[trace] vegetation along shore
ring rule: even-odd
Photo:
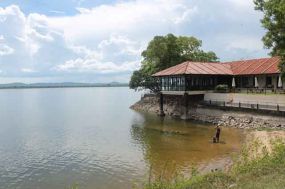
[[[284,173],[285,169],[285,131],[273,131],[269,132],[265,131],[253,131],[249,133],[248,132],[244,146],[239,156],[234,158],[234,162],[228,171],[221,171],[219,170],[204,174],[200,174],[196,169],[193,169],[190,177],[186,178],[182,176],[177,175],[171,179],[160,178],[154,181],[145,184],[143,188],[148,189],[177,189],[210,188],[254,188],[258,189],[265,188],[285,188],[285,177]]]
[[[214,126],[217,125],[224,127],[232,127],[242,129],[245,137],[242,150],[238,153],[229,158],[232,160],[222,169],[212,169],[211,171],[201,172],[199,167],[194,167],[190,173],[181,175],[174,173],[171,178],[162,176],[158,178],[152,178],[150,173],[150,177],[144,185],[136,188],[153,189],[175,189],[210,188],[275,188],[280,189],[285,187],[284,175],[285,167],[285,117],[265,114],[257,112],[240,111],[208,106],[201,104],[201,99],[193,97],[189,102],[188,108],[183,105],[183,97],[175,96],[164,96],[164,111],[166,116],[170,116],[176,119],[194,120],[209,123]],[[131,106],[130,108],[135,110],[152,114],[159,114],[160,110],[159,95],[147,94],[142,96],[140,100]]]

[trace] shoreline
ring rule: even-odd
[[[182,179],[174,178],[174,181],[155,180],[144,188],[149,189],[154,189],[157,185],[175,189],[178,188],[191,188],[196,185],[210,187],[214,186],[219,188],[239,188],[244,185],[252,186],[261,183],[264,185],[268,183],[263,180],[273,177],[277,177],[282,179],[278,171],[275,171],[275,166],[280,166],[283,171],[284,167],[275,162],[274,158],[280,158],[279,153],[283,153],[283,145],[285,148],[285,117],[273,115],[268,115],[260,113],[225,109],[214,107],[209,107],[193,102],[186,111],[178,97],[164,98],[164,110],[166,115],[175,119],[194,121],[208,124],[241,129],[245,138],[241,142],[242,147],[238,153],[230,154],[219,161],[214,160],[207,162],[203,165],[199,165],[190,175],[190,177],[182,177]],[[154,96],[146,96],[134,104],[130,108],[136,111],[149,113],[158,115],[159,111],[159,98]],[[249,182],[247,179],[248,175],[256,181]],[[271,185],[285,184],[282,180]],[[268,166],[271,171],[269,175],[263,169],[267,170]],[[281,151],[275,148],[281,143]],[[257,171],[252,169],[258,166]],[[222,179],[224,184],[219,183]]]
[[[20,89],[18,90],[23,89],[50,89],[67,88],[123,88],[128,86],[38,86],[40,87],[34,86],[36,87],[0,87],[0,90],[7,90]]]
[[[284,188],[285,184],[284,180],[285,160],[284,156],[285,150],[285,131],[278,130],[280,131],[251,131],[247,133],[243,144],[243,148],[239,154],[235,158],[231,157],[231,163],[227,165],[229,167],[222,169],[217,169],[206,172],[202,172],[196,169],[193,169],[189,177],[176,177],[172,180],[163,180],[165,179],[155,180],[145,185],[143,188],[147,189],[168,188],[172,189],[201,188]]]
[[[226,127],[230,127],[244,129],[285,129],[285,117],[271,115],[267,115],[259,113],[251,112],[245,112],[236,110],[220,109],[222,108],[204,106],[199,104],[195,102],[191,102],[187,109],[183,106],[179,97],[166,97],[164,103],[164,111],[166,115],[177,119],[188,120],[193,120],[197,121]],[[130,107],[132,110],[155,114],[159,114],[159,101],[158,97],[154,96],[147,96],[142,98]]]

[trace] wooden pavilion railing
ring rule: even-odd
[[[232,88],[230,91],[230,92],[239,93],[248,93],[265,94],[273,94],[271,93],[278,94],[285,94],[285,89],[282,89],[278,88],[280,89],[268,88],[235,88],[237,89]]]

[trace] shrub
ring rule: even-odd
[[[227,92],[229,88],[228,89],[228,85],[224,84],[219,84],[221,85],[218,85],[215,87],[215,91],[220,92]]]

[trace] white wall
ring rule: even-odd
[[[234,93],[206,93],[204,96],[204,100],[220,101],[224,101],[229,102],[233,100],[233,97]]]

